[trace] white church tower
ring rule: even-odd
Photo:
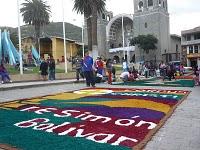
[[[156,51],[150,50],[149,53],[142,52],[139,48],[136,48],[135,54],[136,58],[136,62],[143,61],[152,61],[158,63],[162,60],[166,60],[166,55],[164,54],[168,53],[169,49],[170,39],[169,19],[168,6],[167,0],[134,0],[134,10],[133,23],[134,37],[138,37],[136,36],[141,35],[153,34],[158,40],[157,49]]]

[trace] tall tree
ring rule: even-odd
[[[35,29],[35,38],[36,48],[39,49],[39,44],[40,32],[40,28],[45,25],[49,23],[50,13],[51,13],[50,6],[46,4],[46,1],[40,0],[25,0],[24,4],[23,2],[22,5],[23,6],[20,10],[21,14],[22,12],[23,20],[26,24],[33,25]]]
[[[84,18],[86,18],[87,24],[87,28],[88,44],[88,49],[91,50],[92,50],[92,31],[91,33],[92,27],[91,18],[92,12],[90,4],[90,0],[74,0],[74,6],[73,10],[77,11],[76,12],[84,15]]]
[[[87,25],[88,41],[88,49],[91,50],[93,46],[97,46],[97,17],[98,13],[100,13],[104,10],[105,6],[105,4],[106,0],[74,0],[74,10],[78,13],[84,14],[84,18],[85,17],[87,21]]]

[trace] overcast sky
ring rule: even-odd
[[[172,34],[176,34],[180,35],[182,30],[186,30],[191,29],[195,27],[200,26],[200,0],[168,0],[168,7],[170,15],[170,33]],[[51,7],[52,14],[51,15],[51,21],[57,22],[58,21],[62,21],[62,6],[64,6],[65,10],[65,21],[76,25],[81,26],[83,18],[81,15],[77,15],[76,12],[72,12],[73,6],[73,0],[63,0],[64,1],[64,5],[62,5],[62,0],[50,0],[46,0],[48,5],[52,6]],[[17,20],[17,0],[0,0],[0,6],[1,4],[0,13],[0,26],[8,26],[17,27],[18,23]],[[107,7],[108,11],[113,11],[114,15],[116,15],[122,13],[133,14],[134,11],[133,0],[107,0],[107,4],[106,9]],[[19,0],[20,4],[21,3],[25,0]],[[20,24],[23,24],[22,17],[21,20]]]

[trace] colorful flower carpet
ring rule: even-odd
[[[0,103],[0,148],[5,147],[9,149],[13,148],[25,150],[92,150],[121,150],[142,149],[155,133],[164,123],[178,105],[186,98],[190,91],[168,90],[144,89],[106,88],[89,88],[80,90],[28,99],[18,100],[5,103]]]
[[[117,82],[112,84],[117,85],[121,85],[136,86],[162,86],[177,87],[194,87],[195,85],[195,81],[192,79],[179,79],[170,81],[166,80],[164,81],[161,79],[153,78],[153,79],[137,80],[138,81],[124,82]]]

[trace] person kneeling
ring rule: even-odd
[[[121,73],[120,78],[123,82],[134,81],[135,81],[134,75],[131,71],[127,72],[129,71],[125,71]]]
[[[96,72],[95,83],[101,83],[103,78],[103,76],[101,74],[97,73]]]

